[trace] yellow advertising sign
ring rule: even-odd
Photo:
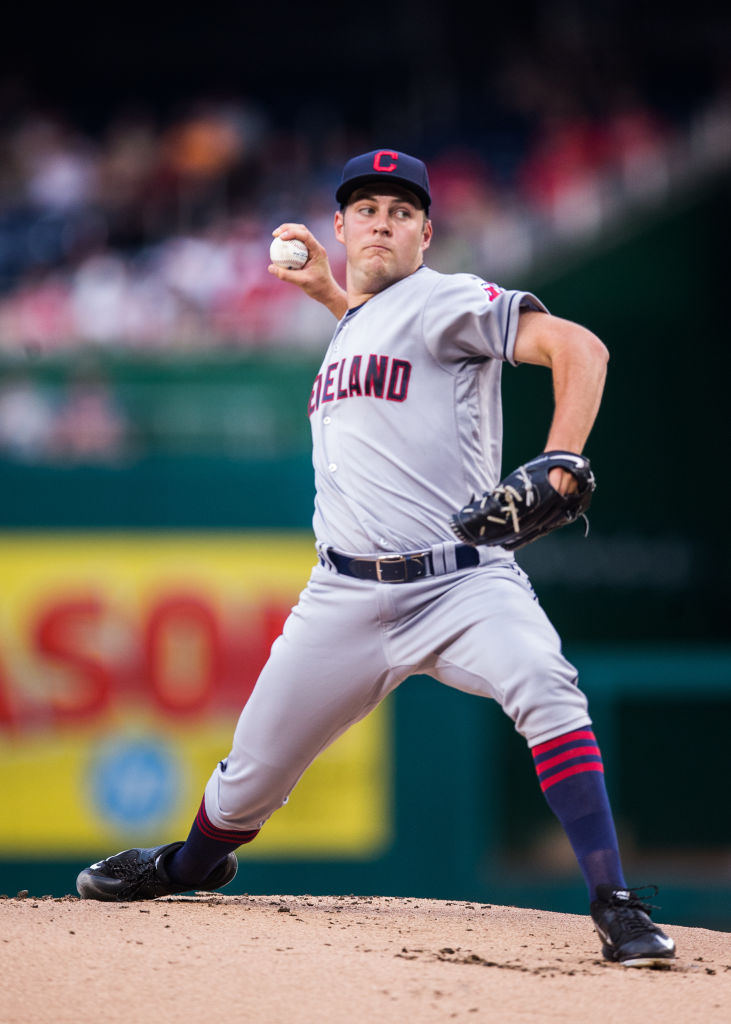
[[[195,534],[187,535],[4,535],[0,540],[0,857],[100,854],[131,845],[148,845],[185,838],[212,769],[229,751],[235,723],[289,611],[307,579],[315,558],[311,535]],[[391,733],[388,709],[382,707],[343,736],[312,765],[288,802],[263,829],[250,853],[267,857],[365,857],[379,853],[391,839]]]

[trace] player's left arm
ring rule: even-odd
[[[603,392],[609,355],[605,346],[591,331],[573,322],[545,313],[534,311],[523,311],[520,316],[514,351],[515,362],[544,366],[551,369],[554,395],[554,413],[544,451],[561,450],[581,453],[596,419]],[[554,487],[562,493],[576,489],[576,481],[569,472],[561,469],[553,469],[550,478]]]

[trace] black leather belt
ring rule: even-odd
[[[384,583],[404,583],[435,575],[431,551],[400,555],[391,555],[378,558],[352,558],[329,548],[326,555],[338,572],[356,578]],[[461,569],[479,565],[479,554],[476,548],[463,544],[455,547],[456,568]]]

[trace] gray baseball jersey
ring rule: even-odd
[[[316,490],[314,529],[318,541],[346,552],[379,553],[427,548],[452,537],[448,524],[449,516],[473,495],[495,486],[501,475],[502,418],[500,392],[502,361],[512,361],[520,308],[545,309],[532,294],[503,290],[471,274],[444,275],[423,267],[347,314],[339,323],[313,387],[309,407],[312,428]]]
[[[365,716],[408,675],[429,674],[447,685],[498,701],[531,746],[590,724],[585,696],[577,687],[576,671],[562,655],[559,638],[537,601],[526,575],[503,548],[478,547],[479,564],[458,565],[458,546],[448,526],[449,516],[473,494],[495,486],[500,476],[502,428],[500,378],[502,362],[512,362],[520,309],[545,310],[532,294],[503,290],[472,275],[443,275],[423,267],[351,311],[339,322],[309,399],[316,487],[314,523],[319,559],[239,719],[231,752],[212,774],[205,796],[207,815],[220,829],[258,829],[283,802],[311,761],[353,723]],[[432,573],[398,584],[349,576],[339,555],[372,558],[426,551]]]

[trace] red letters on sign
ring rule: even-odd
[[[8,728],[15,724],[15,717],[13,708],[10,697],[10,688],[4,670],[2,663],[0,663],[0,728]]]
[[[209,603],[195,595],[180,594],[164,598],[154,606],[147,620],[143,640],[143,646],[146,675],[152,695],[161,708],[176,713],[198,712],[205,707],[223,674],[223,645],[218,621]]]
[[[100,714],[108,706],[112,687],[112,676],[109,666],[97,655],[91,652],[89,638],[94,632],[99,633],[104,612],[103,604],[97,595],[74,599],[62,600],[46,609],[37,620],[35,631],[36,646],[49,662],[67,668],[70,684],[66,692],[55,695],[50,702],[58,719],[80,719]]]
[[[187,717],[223,713],[236,715],[245,704],[289,612],[291,601],[260,599],[227,608],[225,615],[204,592],[170,589],[139,610],[138,622],[115,607],[102,591],[98,594],[61,595],[32,614],[28,629],[30,649],[21,653],[22,674],[14,678],[12,659],[2,658],[3,639],[0,635],[0,732],[92,721],[119,707],[147,705],[165,717]],[[55,690],[48,686],[49,675],[55,680],[56,672],[60,681]]]

